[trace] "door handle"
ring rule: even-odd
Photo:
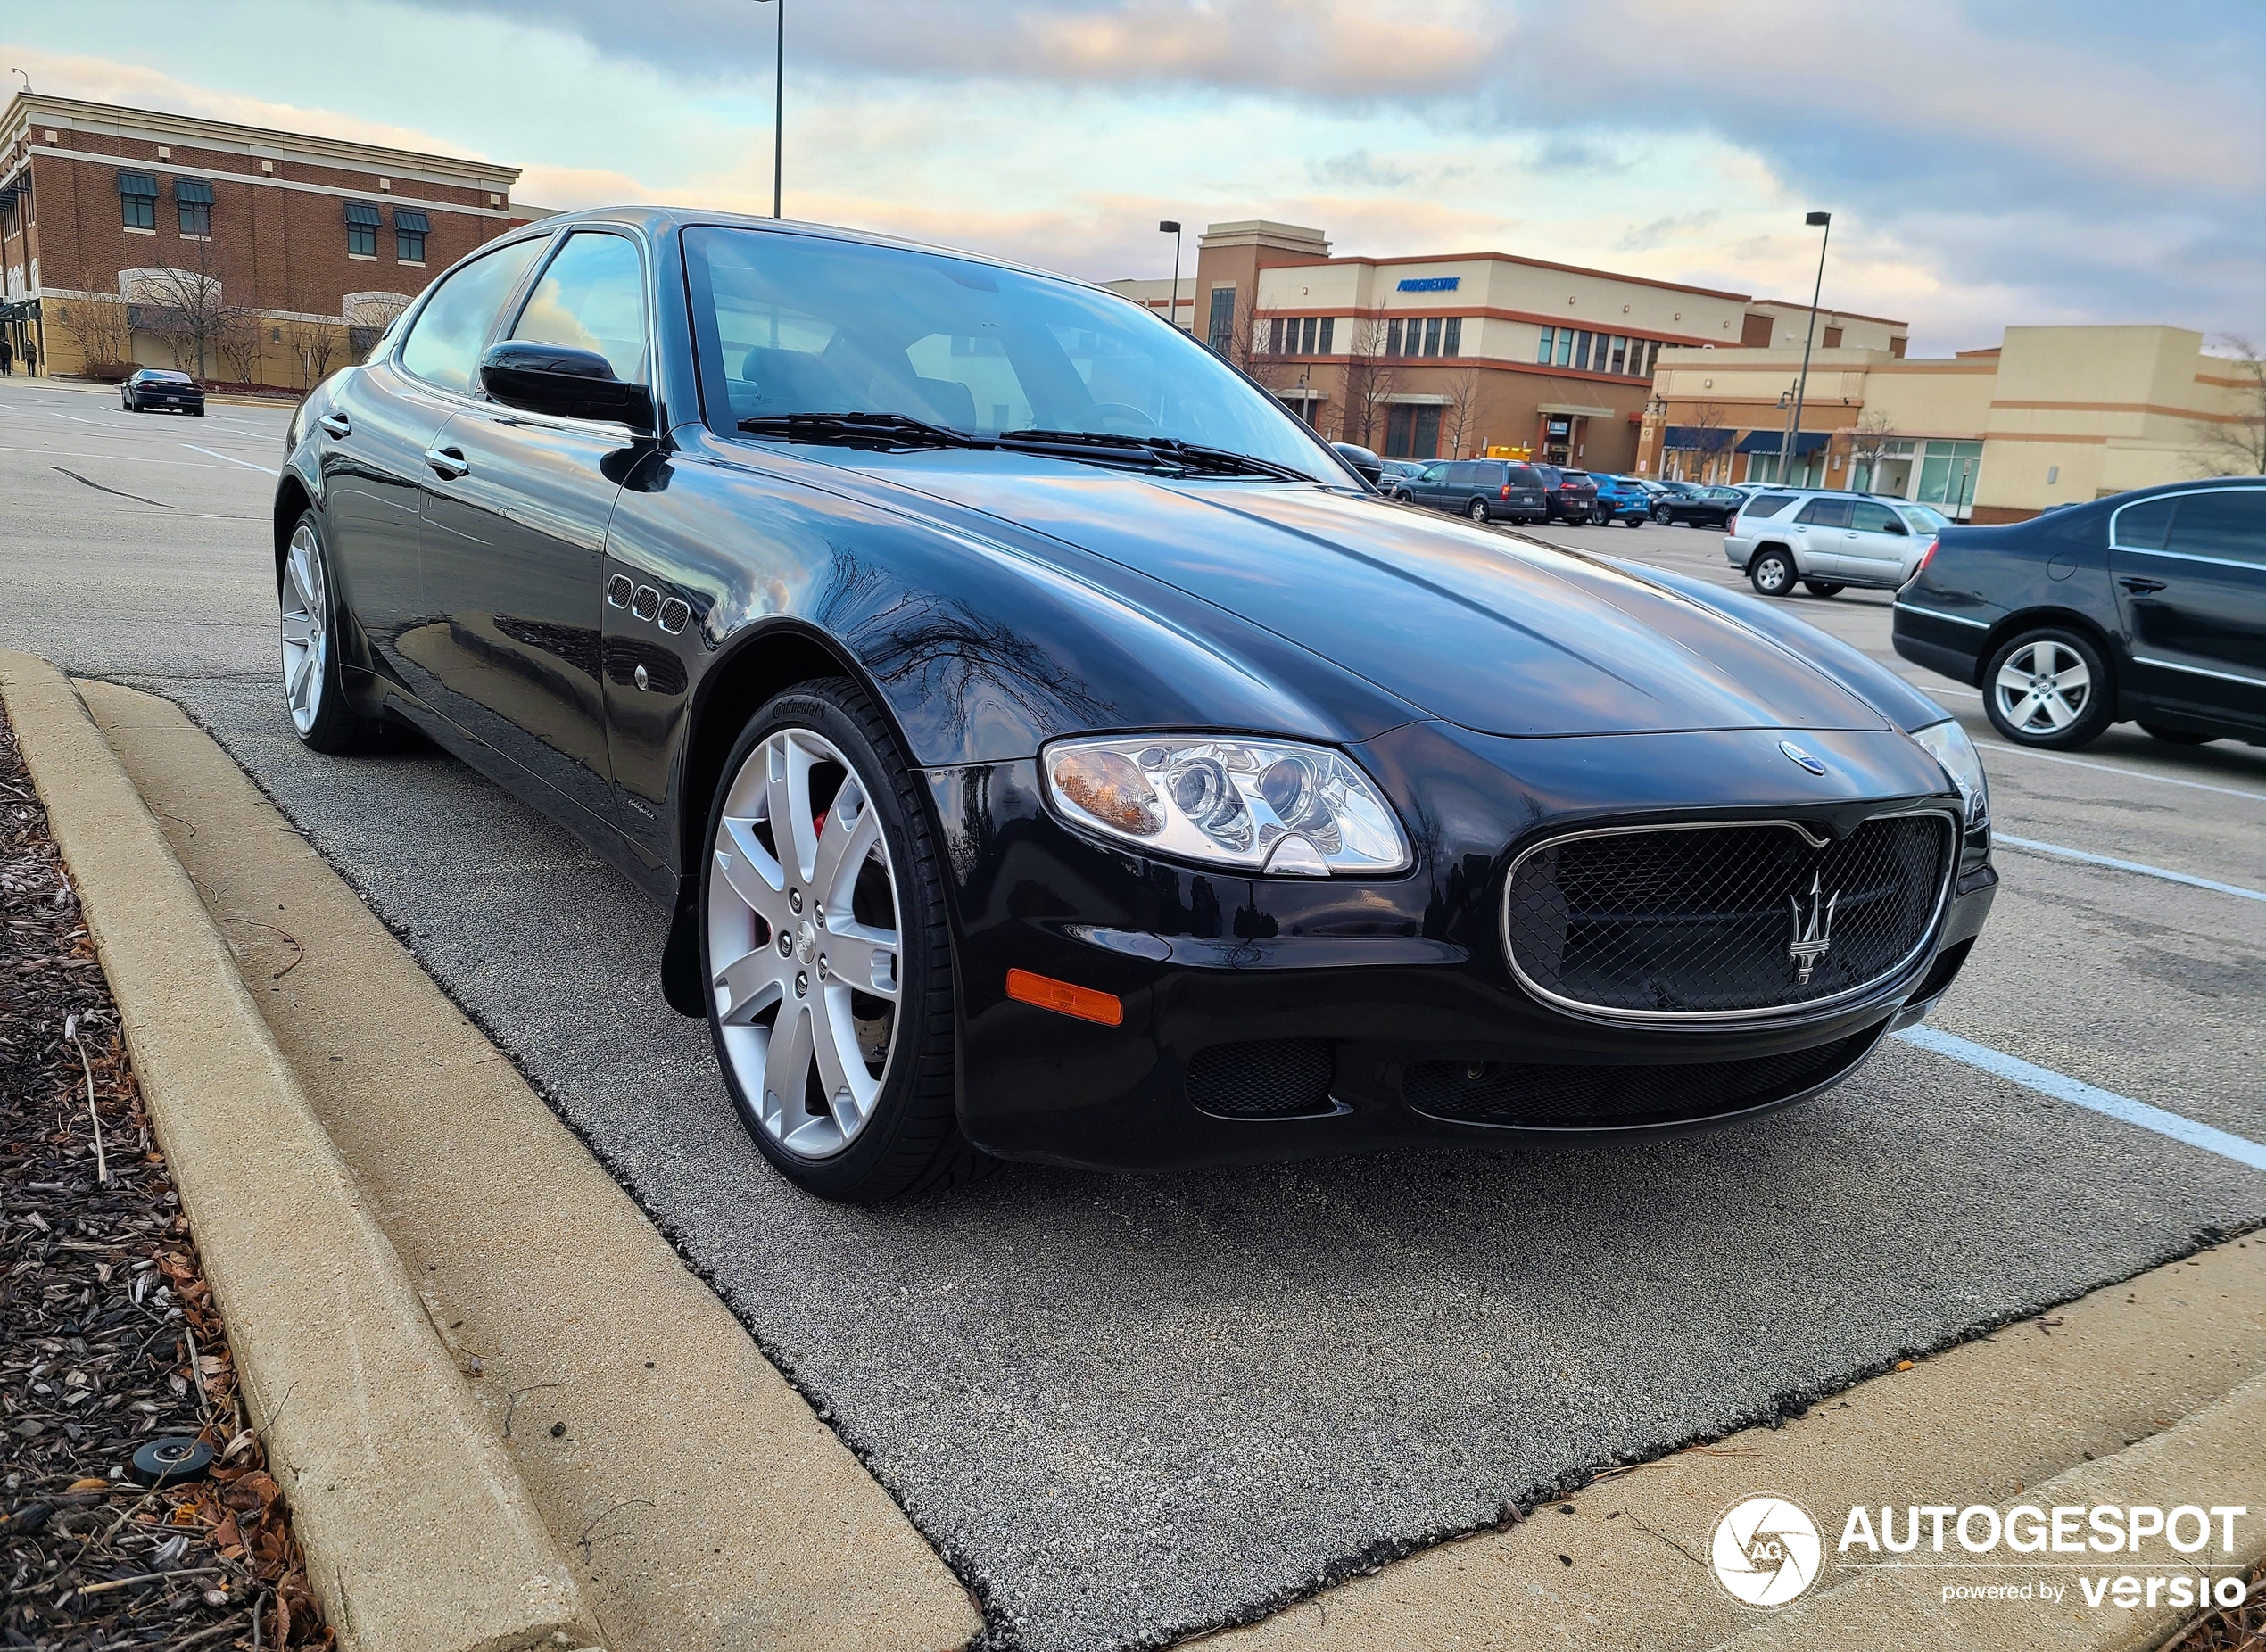
[[[343,414],[332,413],[321,417],[318,422],[320,428],[332,438],[343,440],[351,434],[351,424],[348,417]]]
[[[429,467],[442,478],[451,480],[459,479],[469,473],[470,466],[459,449],[427,449],[423,456]]]
[[[2159,580],[2136,576],[2121,576],[2118,582],[2124,590],[2134,595],[2145,595],[2165,589],[2165,582]]]

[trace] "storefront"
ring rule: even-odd
[[[1744,481],[1803,488],[1823,488],[1832,434],[1824,432],[1805,431],[1795,435],[1791,460],[1782,468],[1782,458],[1787,442],[1784,430],[1753,430],[1737,444],[1736,452],[1746,457]]]

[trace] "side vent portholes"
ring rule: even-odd
[[[691,616],[691,607],[682,599],[671,597],[661,605],[658,615],[658,624],[665,632],[674,634],[683,631]]]
[[[633,586],[632,580],[624,574],[616,574],[609,579],[606,590],[606,597],[609,605],[617,608],[627,607],[631,602]]]
[[[657,587],[641,585],[636,588],[630,609],[637,619],[649,621],[654,619],[662,599]]]

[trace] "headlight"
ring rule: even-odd
[[[1399,871],[1411,863],[1409,848],[1394,812],[1365,774],[1349,759],[1328,748],[1280,741],[1184,734],[1085,739],[1059,742],[1045,748],[1041,764],[1052,805],[1068,821],[1150,852],[1252,872],[1303,876]]]
[[[1966,802],[1966,825],[1972,829],[1985,824],[1989,814],[1987,782],[1979,753],[1964,729],[1955,720],[1948,720],[1915,731],[1911,737],[1938,760],[1955,782]]]

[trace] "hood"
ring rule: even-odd
[[[1558,551],[1378,499],[1299,486],[1170,481],[1085,466],[968,464],[964,451],[900,456],[872,469],[897,483],[1037,531],[1162,582],[1294,643],[1435,716],[1485,734],[1546,736],[1760,728],[1880,730],[1887,719],[1851,691],[1753,628],[1627,570],[1575,553]]]

